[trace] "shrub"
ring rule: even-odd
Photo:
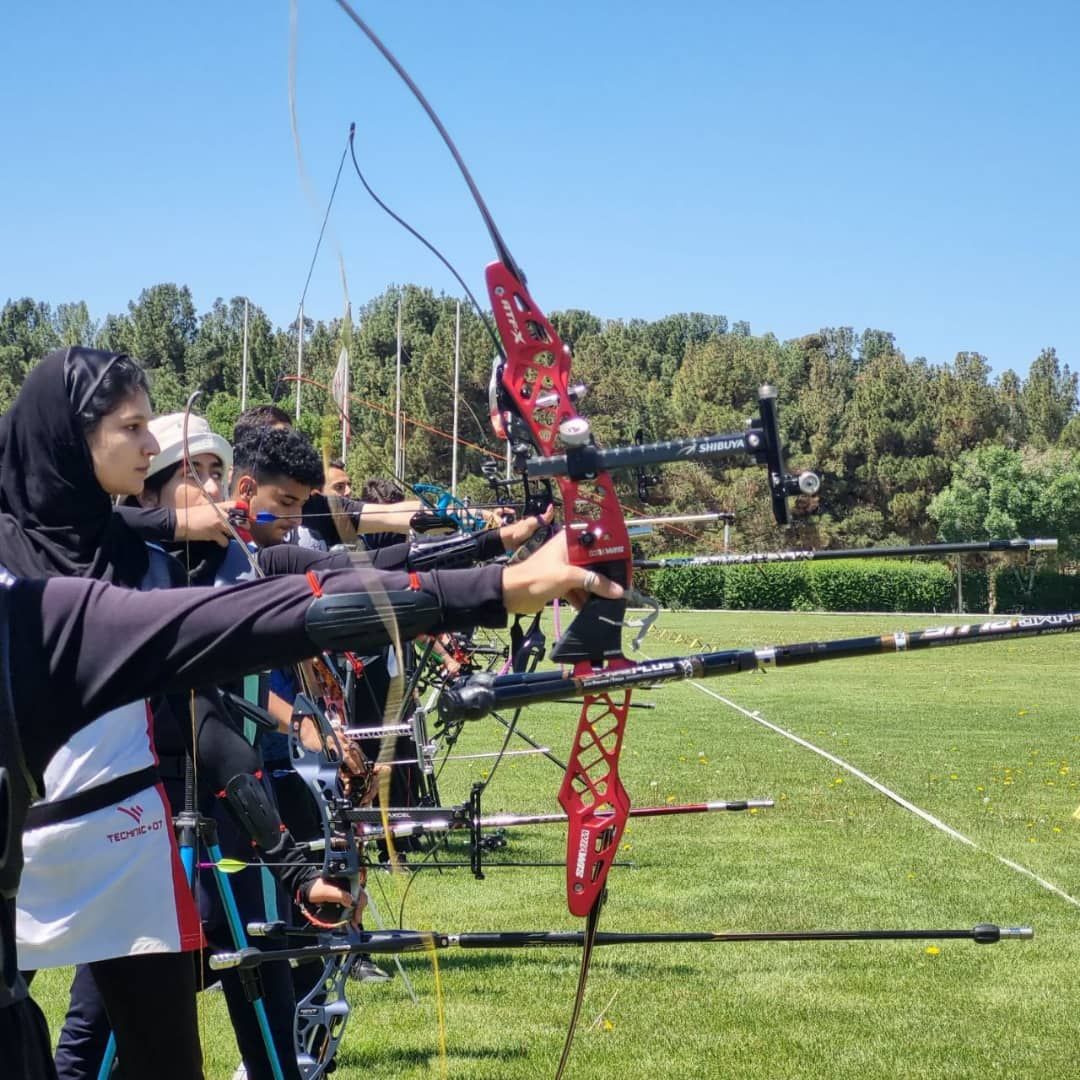
[[[895,560],[869,560],[857,562],[817,562],[691,567],[650,572],[646,589],[664,605],[691,608],[715,608],[772,610],[897,611],[948,611],[954,606],[955,588],[951,570],[946,564]]]

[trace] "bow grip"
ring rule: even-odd
[[[598,667],[608,660],[622,657],[621,639],[627,600],[591,596],[551,651],[551,660],[563,664],[574,664],[587,661]]]

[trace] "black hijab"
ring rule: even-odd
[[[79,576],[131,586],[140,584],[149,560],[144,543],[113,512],[112,500],[98,482],[79,415],[89,404],[109,368],[120,358],[118,354],[76,347],[51,352],[29,372],[11,408],[0,419],[0,564],[19,577]]]

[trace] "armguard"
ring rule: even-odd
[[[228,781],[225,788],[225,795],[229,808],[245,831],[262,851],[266,852],[276,848],[282,838],[283,827],[280,816],[259,780],[249,774],[238,774]]]
[[[471,566],[480,559],[480,534],[458,534],[450,537],[442,537],[425,541],[413,541],[410,545],[406,561],[406,568],[411,571],[427,571],[435,569],[465,568]]]
[[[443,613],[436,597],[419,590],[394,590],[375,595],[368,593],[343,593],[320,596],[313,600],[305,616],[305,633],[319,649],[335,652],[349,650],[374,651],[392,643],[386,624],[397,624],[402,639],[411,639],[437,626],[443,620]]]

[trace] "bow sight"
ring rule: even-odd
[[[547,457],[535,456],[527,435],[527,428],[503,389],[501,381],[502,358],[496,358],[489,394],[492,419],[498,433],[511,440],[512,468],[524,483],[564,476],[574,480],[591,480],[604,471],[638,470],[641,477],[646,467],[670,462],[701,461],[748,456],[757,464],[766,465],[773,515],[778,525],[790,524],[788,496],[815,495],[820,487],[820,477],[812,471],[788,473],[778,423],[776,389],[766,383],[758,391],[759,416],[747,420],[745,431],[650,443],[636,441],[633,445],[603,449],[596,446],[588,421],[580,416],[570,417],[559,426],[558,435],[567,452]],[[573,526],[578,543],[587,548],[599,539],[585,522]],[[537,394],[532,400],[533,412],[554,408],[558,396],[550,391]],[[585,387],[579,384],[569,388],[567,395],[575,404],[585,395]],[[522,388],[522,397],[529,401],[529,387]]]

